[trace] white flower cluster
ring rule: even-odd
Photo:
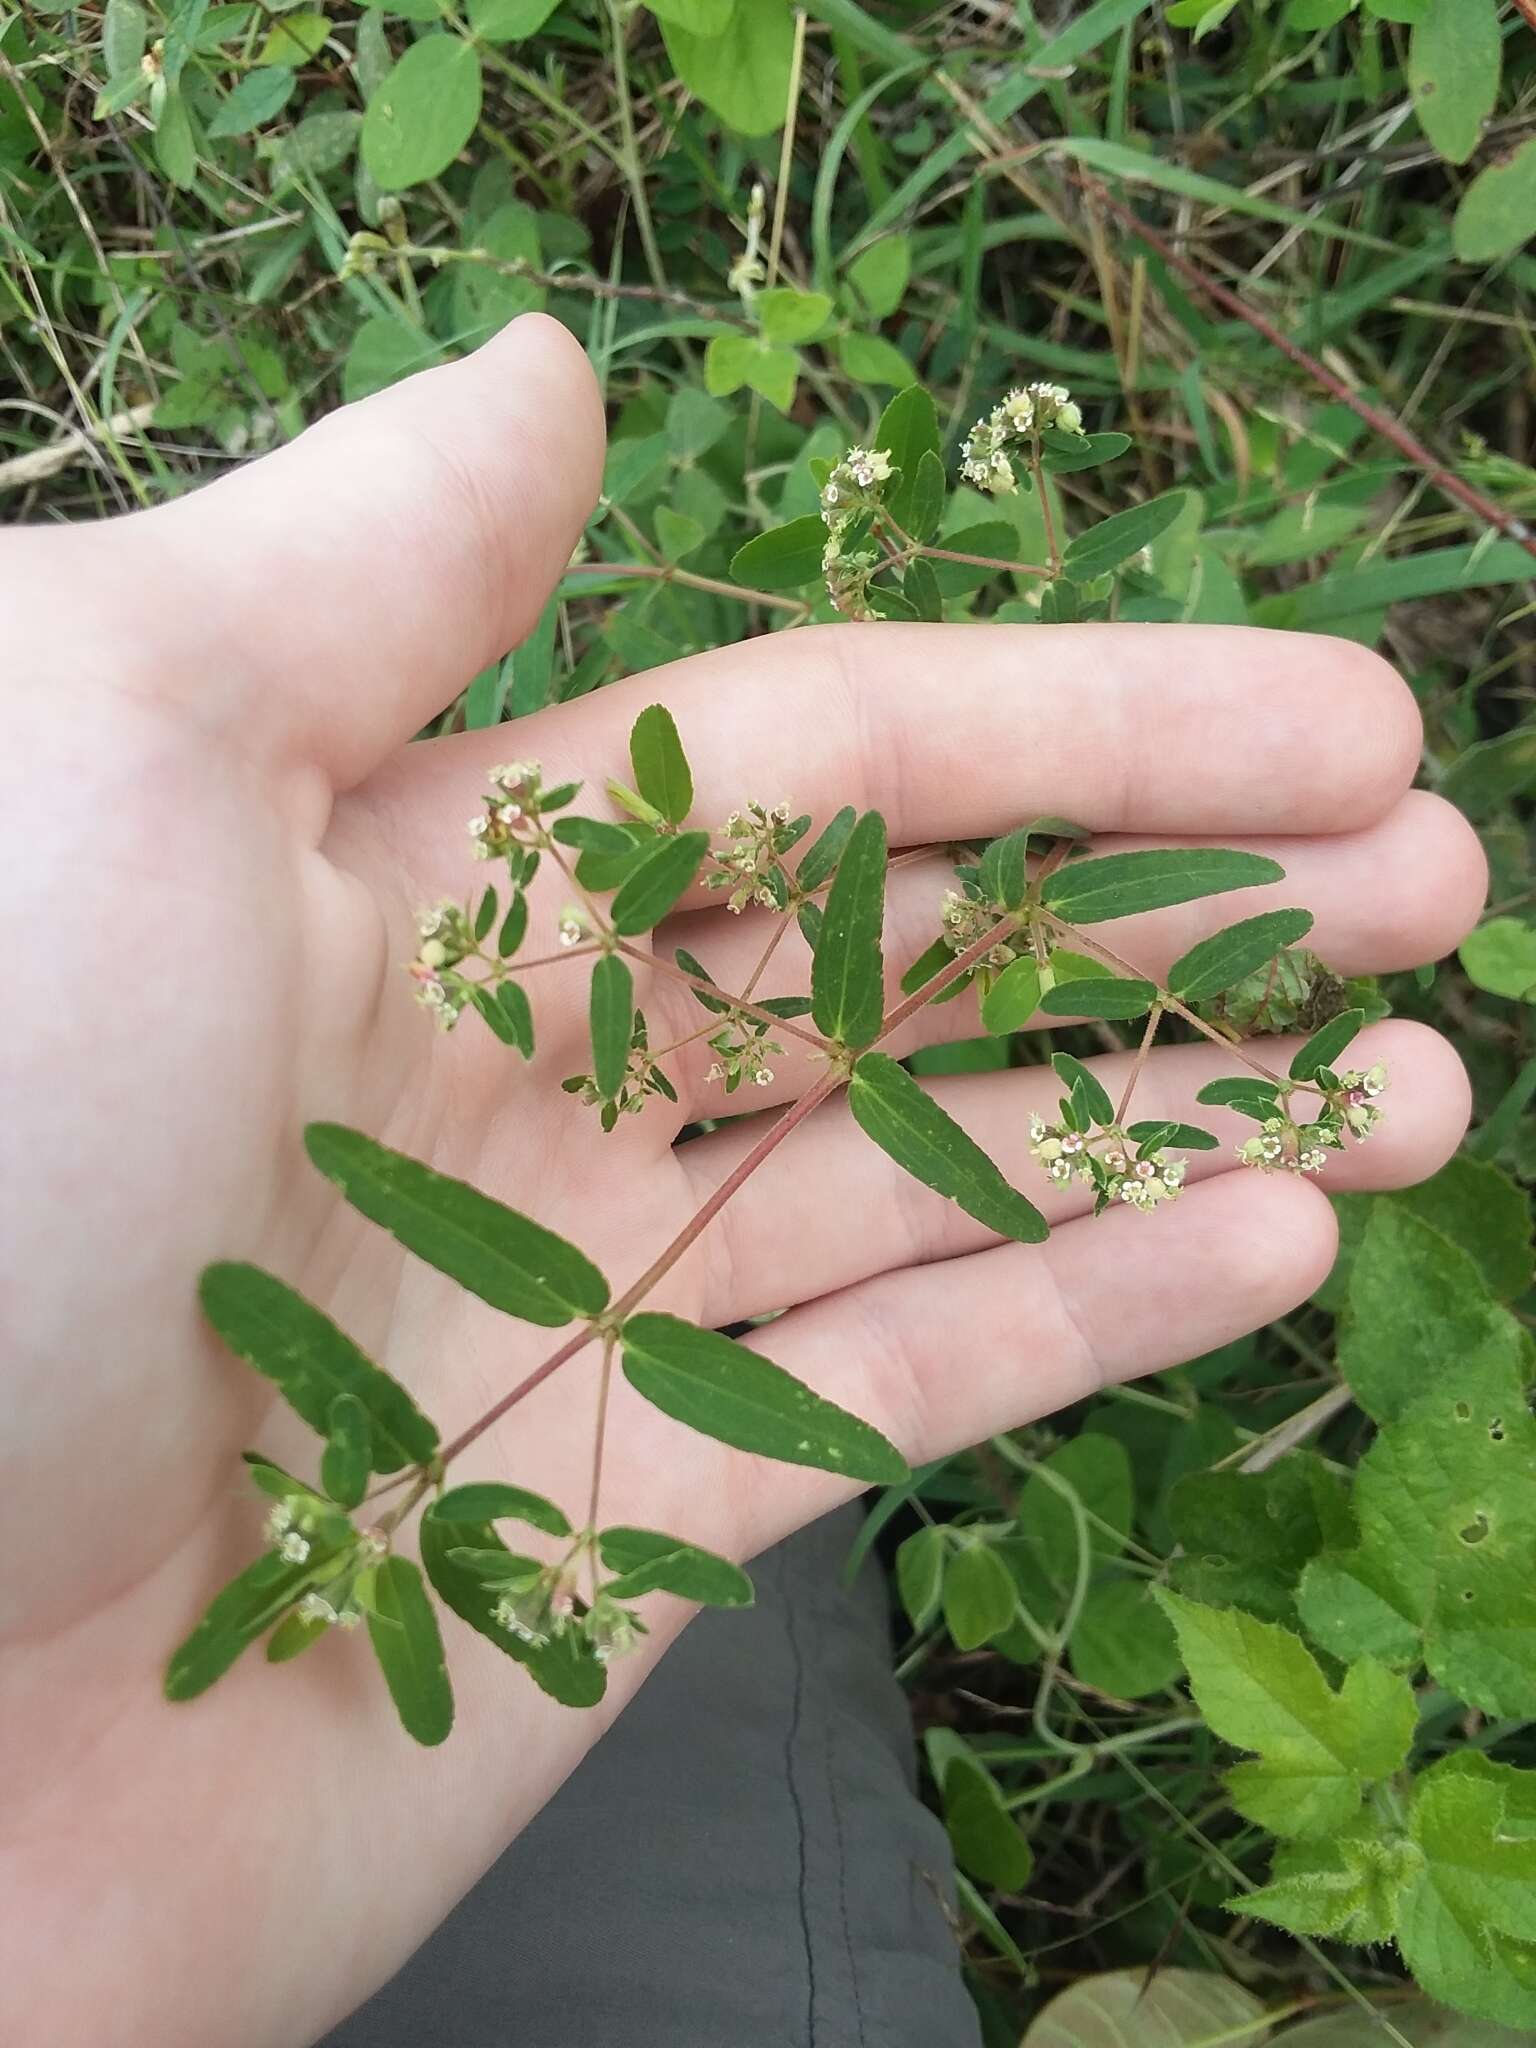
[[[1181,1194],[1187,1174],[1187,1161],[1157,1148],[1136,1158],[1118,1131],[1110,1129],[1088,1136],[1065,1125],[1049,1123],[1037,1113],[1030,1117],[1031,1152],[1050,1180],[1062,1186],[1077,1178],[1093,1188],[1101,1206],[1116,1201],[1146,1213]]]
[[[710,864],[700,879],[700,887],[711,891],[730,890],[726,907],[737,915],[751,903],[779,910],[787,901],[787,889],[782,897],[771,884],[779,859],[803,835],[805,820],[792,827],[788,802],[769,808],[752,801],[744,812],[732,811],[720,831],[726,845],[712,849]]]
[[[519,840],[519,827],[538,821],[544,793],[539,763],[519,761],[492,767],[487,776],[491,786],[483,800],[483,809],[466,823],[476,859],[492,859],[504,854]]]
[[[603,1665],[632,1649],[647,1631],[638,1614],[599,1591],[588,1609],[579,1612],[568,1565],[533,1567],[512,1573],[501,1587],[493,1615],[498,1625],[535,1650],[574,1633],[586,1638],[596,1662]]]
[[[1330,1153],[1344,1150],[1348,1135],[1363,1143],[1380,1123],[1382,1111],[1376,1100],[1388,1086],[1388,1070],[1380,1063],[1365,1071],[1351,1070],[1338,1075],[1339,1089],[1327,1093],[1323,1109],[1315,1119],[1302,1123],[1279,1113],[1264,1120],[1258,1133],[1235,1147],[1239,1161],[1264,1173],[1279,1170],[1314,1176],[1325,1169]]]
[[[854,521],[880,503],[882,487],[894,474],[888,451],[850,448],[829,474],[820,496],[820,512],[829,534],[823,550],[823,569],[830,599],[837,610],[848,618],[866,620],[876,617],[868,602],[868,585],[882,558],[876,550],[866,547],[848,548],[847,535]]]
[[[1075,435],[1083,432],[1081,411],[1064,386],[1040,382],[1013,390],[973,426],[962,446],[961,473],[966,482],[991,495],[1009,495],[1019,487],[1009,451],[1010,444],[1031,438],[1050,426]]]
[[[951,951],[957,954],[964,952],[979,939],[998,921],[997,912],[982,901],[952,889],[946,891],[941,909],[942,938]],[[983,967],[998,970],[1009,965],[1028,946],[1006,939],[990,949],[978,964]]]
[[[706,1081],[723,1083],[729,1095],[745,1082],[765,1087],[773,1084],[774,1072],[766,1063],[769,1056],[782,1056],[783,1046],[766,1037],[767,1025],[761,1021],[743,1017],[732,1026],[708,1039],[710,1047],[718,1056],[706,1073]]]
[[[452,970],[476,948],[467,910],[452,901],[443,901],[419,913],[417,921],[420,945],[407,970],[416,985],[416,999],[433,1014],[442,1029],[451,1029],[469,998],[469,984]]]

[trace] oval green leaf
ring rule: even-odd
[[[1126,1020],[1144,1015],[1159,995],[1154,983],[1136,978],[1102,975],[1069,979],[1042,994],[1040,1008],[1049,1015],[1119,1020]]]
[[[1049,1234],[1042,1214],[1008,1182],[994,1162],[896,1060],[882,1053],[869,1051],[855,1065],[848,1092],[850,1110],[862,1130],[906,1171],[996,1233],[1020,1243],[1038,1243]]]
[[[438,1432],[403,1387],[379,1367],[331,1319],[275,1276],[242,1262],[222,1262],[206,1268],[199,1281],[200,1298],[207,1317],[231,1351],[275,1383],[300,1417],[321,1435],[330,1434],[332,1405],[339,1393],[354,1395],[365,1410],[370,1424],[373,1470],[386,1474],[430,1458],[438,1446]]]
[[[1187,1002],[1209,1000],[1254,973],[1280,950],[1299,941],[1312,928],[1312,914],[1302,909],[1281,909],[1244,920],[1206,938],[1184,953],[1169,970],[1167,985],[1172,992]]]
[[[418,1566],[396,1554],[386,1558],[359,1578],[357,1596],[365,1611],[369,1636],[403,1727],[418,1742],[429,1747],[441,1743],[452,1729],[454,1709],[437,1617]]]
[[[1348,1047],[1365,1023],[1365,1012],[1360,1009],[1351,1009],[1341,1013],[1308,1039],[1292,1061],[1290,1073],[1292,1079],[1308,1080],[1324,1068],[1332,1068],[1338,1055]]]
[[[828,533],[819,515],[801,517],[753,537],[735,552],[729,568],[734,581],[748,587],[768,591],[795,590],[820,580],[823,572],[823,555]]]
[[[1248,852],[1218,848],[1173,848],[1101,856],[1070,863],[1055,872],[1044,885],[1043,901],[1063,919],[1080,924],[1109,920],[1283,879],[1284,871],[1274,860]]]
[[[632,1599],[657,1589],[703,1605],[736,1608],[751,1606],[755,1596],[751,1579],[741,1568],[723,1557],[659,1532],[621,1526],[601,1531],[598,1548],[605,1567],[619,1575],[602,1589],[615,1599]]]
[[[313,1123],[305,1129],[305,1144],[313,1163],[339,1186],[352,1205],[386,1229],[409,1250],[501,1311],[548,1328],[603,1312],[610,1292],[602,1274],[574,1245],[462,1181],[441,1174],[344,1126]]]
[[[1109,573],[1158,538],[1184,511],[1187,493],[1174,490],[1140,505],[1135,505],[1096,524],[1070,542],[1063,557],[1064,574],[1074,582],[1091,582]]]
[[[371,1426],[367,1409],[354,1393],[344,1392],[334,1396],[329,1409],[327,1441],[321,1462],[321,1482],[328,1497],[343,1509],[355,1508],[363,1499],[371,1469]]]
[[[674,719],[665,706],[655,703],[641,712],[630,733],[630,755],[637,792],[664,818],[675,825],[683,823],[693,803],[693,783],[690,769]]]
[[[887,844],[885,821],[877,811],[864,812],[849,833],[828,895],[812,962],[812,1016],[818,1029],[837,1042],[855,1048],[868,1044],[880,1032],[884,998],[883,931]]]
[[[832,874],[840,859],[857,820],[857,811],[850,805],[839,810],[818,835],[802,857],[796,875],[797,886],[804,892],[814,891]]]
[[[627,875],[612,902],[610,914],[615,930],[623,936],[635,936],[653,928],[672,908],[692,882],[709,847],[709,833],[699,831],[658,838]]]
[[[992,983],[982,998],[980,1007],[982,1023],[989,1034],[1002,1035],[1025,1027],[1040,1007],[1041,991],[1041,972],[1039,964],[1032,955],[1024,955],[1010,963]],[[944,946],[945,955],[952,956]]]
[[[364,113],[361,132],[361,154],[365,167],[380,190],[393,193],[441,175],[473,135],[481,111],[482,85],[480,59],[472,44],[448,33],[431,33],[409,46],[375,91]]]
[[[594,965],[590,988],[589,1017],[594,1079],[599,1093],[607,1101],[616,1097],[625,1079],[634,1024],[633,976],[625,960],[616,954],[604,954]]]
[[[427,1512],[442,1521],[457,1523],[489,1523],[501,1518],[524,1522],[560,1539],[573,1533],[568,1518],[553,1502],[527,1489],[500,1482],[469,1482],[446,1491]]]
[[[895,1447],[871,1425],[821,1397],[772,1362],[725,1337],[669,1315],[645,1312],[628,1318],[622,1332],[624,1374],[640,1394],[672,1418],[732,1447],[789,1463],[831,1471],[866,1483],[889,1484],[907,1477],[907,1465]]]
[[[963,1651],[974,1650],[1011,1626],[1017,1615],[1017,1594],[1013,1577],[996,1551],[982,1542],[966,1542],[947,1558],[943,1576],[942,1606],[946,1625],[956,1646]]]

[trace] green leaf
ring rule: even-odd
[[[1474,985],[1491,994],[1511,1000],[1536,1003],[1536,928],[1513,916],[1494,917],[1469,934],[1459,950],[1460,963]]]
[[[262,66],[297,66],[308,62],[318,56],[329,36],[331,24],[323,12],[289,11],[276,16],[256,53],[256,63]]]
[[[945,1622],[956,1647],[965,1652],[975,1649],[1010,1627],[1016,1618],[1017,1597],[1012,1576],[994,1549],[978,1540],[963,1540],[959,1548],[952,1551],[944,1565],[942,1599]]]
[[[903,1606],[914,1628],[924,1629],[939,1613],[948,1543],[946,1532],[942,1526],[928,1524],[903,1541],[896,1552],[895,1573],[897,1586]]]
[[[1010,1184],[992,1160],[897,1061],[880,1052],[866,1052],[855,1065],[848,1089],[849,1109],[862,1130],[906,1171],[999,1235],[1024,1243],[1042,1242],[1049,1232],[1042,1214]]]
[[[817,1395],[768,1360],[725,1337],[666,1314],[644,1313],[629,1317],[622,1331],[624,1373],[639,1393],[671,1418],[735,1448],[786,1462],[832,1471],[852,1480],[889,1485],[907,1476],[905,1460],[877,1429]]]
[[[174,1702],[196,1698],[228,1670],[244,1649],[275,1624],[312,1584],[318,1567],[333,1559],[352,1539],[352,1532],[341,1522],[345,1537],[325,1544],[313,1538],[309,1559],[301,1563],[288,1562],[275,1552],[266,1552],[220,1591],[187,1638],[169,1658],[164,1681],[165,1696]]]
[[[1029,1844],[1009,1811],[1000,1789],[982,1763],[972,1755],[954,1755],[944,1771],[942,1785],[945,1824],[956,1860],[973,1878],[1006,1892],[1017,1892],[1027,1883],[1035,1863]]]
[[[663,38],[674,69],[687,88],[731,128],[748,137],[769,134],[781,127],[786,117],[794,47],[794,26],[787,0],[749,0],[738,6],[724,32],[700,35],[670,18],[661,20]]]
[[[924,388],[915,383],[892,398],[884,408],[874,438],[873,446],[888,453],[900,475],[884,497],[894,519],[908,532],[914,531],[914,519],[924,508],[932,485],[919,480],[924,453],[942,458],[942,444],[935,401]]]
[[[1089,1068],[1069,1054],[1059,1052],[1052,1055],[1051,1066],[1068,1091],[1083,1089],[1094,1122],[1107,1125],[1114,1120],[1114,1103]]]
[[[796,875],[797,888],[803,892],[813,892],[831,875],[842,855],[857,820],[857,812],[850,804],[839,810],[823,829],[802,857]]]
[[[1106,975],[1071,979],[1042,994],[1040,1006],[1049,1015],[1125,1020],[1144,1015],[1159,995],[1155,984],[1144,980]]]
[[[179,89],[173,85],[168,88],[156,120],[153,143],[156,162],[166,177],[177,189],[190,190],[195,182],[198,162],[196,139],[185,100]]]
[[[1293,1626],[1296,1620],[1295,1591],[1303,1570],[1329,1543],[1352,1541],[1353,1530],[1340,1486],[1315,1454],[1293,1453],[1262,1473],[1191,1470],[1178,1479],[1168,1495],[1167,1513],[1183,1554],[1172,1566],[1174,1589],[1209,1606],[1240,1606],[1259,1618]]]
[[[1214,1733],[1235,1747],[1259,1752],[1261,1761],[1240,1763],[1226,1779],[1232,1802],[1246,1817],[1276,1833],[1306,1837],[1330,1834],[1356,1817],[1366,1786],[1391,1777],[1404,1764],[1418,1719],[1414,1695],[1408,1681],[1367,1656],[1350,1664],[1337,1694],[1299,1636],[1236,1610],[1207,1608],[1161,1588],[1156,1595],[1176,1629],[1195,1700]]]
[[[1536,730],[1526,727],[1468,746],[1454,759],[1437,785],[1438,793],[1478,822],[1515,796],[1536,794]]]
[[[1458,1370],[1476,1372],[1484,1362],[1514,1362],[1519,1346],[1517,1327],[1506,1311],[1489,1297],[1474,1259],[1399,1203],[1374,1203],[1350,1273],[1347,1319],[1339,1337],[1338,1366],[1364,1408],[1380,1423],[1394,1418],[1454,1361]]]
[[[1119,457],[1131,446],[1130,436],[1118,432],[1084,435],[1069,434],[1047,429],[1042,454],[1042,466],[1050,474],[1072,474],[1096,467]]]
[[[327,1495],[340,1506],[350,1510],[362,1502],[373,1466],[371,1451],[371,1425],[368,1411],[354,1393],[338,1393],[330,1403],[326,1444],[321,1463],[321,1481]]]
[[[488,1523],[454,1523],[435,1511],[424,1516],[420,1526],[421,1559],[428,1577],[446,1606],[509,1657],[526,1668],[539,1687],[563,1706],[588,1709],[602,1701],[606,1687],[606,1668],[595,1659],[584,1637],[574,1629],[543,1646],[531,1645],[501,1625],[495,1615],[500,1596],[493,1585],[459,1561],[455,1552],[505,1553],[509,1573],[514,1559]]]
[[[1184,1669],[1173,1629],[1143,1580],[1105,1579],[1091,1587],[1082,1605],[1068,1643],[1072,1669],[1080,1682],[1117,1699],[1138,1700],[1167,1690]]]
[[[1196,1102],[1208,1106],[1229,1107],[1262,1121],[1278,1114],[1278,1090],[1275,1084],[1258,1077],[1241,1076],[1220,1079],[1204,1085],[1197,1093]]]
[[[304,1137],[313,1164],[339,1185],[350,1203],[390,1232],[405,1247],[497,1309],[544,1327],[558,1327],[578,1316],[597,1317],[608,1304],[608,1284],[596,1267],[572,1244],[464,1182],[445,1176],[344,1126],[311,1123]]]
[[[275,117],[289,101],[296,87],[295,73],[287,65],[298,59],[286,59],[277,65],[248,72],[220,105],[208,124],[209,139],[225,139],[246,135]]]
[[[436,1430],[407,1393],[322,1312],[274,1276],[253,1265],[223,1261],[205,1268],[199,1283],[200,1300],[209,1320],[232,1351],[276,1384],[300,1417],[323,1436],[329,1433],[333,1403],[339,1394],[355,1395],[370,1417],[373,1469],[386,1474],[429,1459],[439,1444]]]
[[[1390,1942],[1396,1933],[1403,1892],[1422,1862],[1403,1833],[1386,1829],[1378,1816],[1368,1814],[1330,1839],[1284,1845],[1276,1854],[1269,1885],[1227,1901],[1229,1911],[1263,1918],[1299,1936],[1320,1936],[1362,1945],[1380,1945]],[[1315,2031],[1306,2025],[1286,2039],[1291,2042],[1307,2040]],[[1400,2017],[1394,2008],[1394,2026]]]
[[[360,150],[364,164],[380,191],[395,192],[440,176],[452,163],[474,132],[481,113],[482,83],[479,57],[472,44],[448,33],[433,32],[410,45],[375,92],[363,115]]]
[[[1536,232],[1536,140],[1526,140],[1506,159],[1486,165],[1463,195],[1454,216],[1452,232],[1454,254],[1464,262],[1491,263],[1510,255]]]
[[[776,345],[793,345],[810,340],[825,324],[832,310],[832,300],[824,293],[813,291],[801,291],[787,287],[777,287],[759,292],[754,302],[761,332],[768,341]]]
[[[1485,1285],[1503,1302],[1515,1301],[1531,1285],[1533,1252],[1530,1201],[1525,1190],[1494,1165],[1463,1152],[1453,1157],[1439,1173],[1413,1187],[1399,1190],[1389,1197],[1361,1198],[1367,1202],[1386,1201],[1405,1209],[1461,1247],[1479,1267]]]
[[[1024,1028],[1040,1007],[1042,977],[1039,965],[1033,955],[1025,954],[1012,961],[993,981],[982,997],[980,1007],[982,1023],[989,1033],[1000,1035]],[[937,942],[947,957],[954,957],[942,940]]]
[[[822,518],[812,513],[753,537],[735,552],[730,565],[731,578],[744,586],[770,591],[797,589],[819,581],[823,573],[823,554],[828,534]]]
[[[1020,2048],[1260,2048],[1272,2035],[1262,2001],[1253,1993],[1213,1971],[1161,1966],[1153,1975],[1143,1966],[1081,1979],[1052,2001],[1027,2030]]]
[[[431,1747],[442,1742],[453,1727],[454,1707],[436,1615],[419,1568],[408,1559],[393,1554],[360,1576],[356,1595],[365,1612],[369,1636],[403,1727],[417,1742]]]
[[[1406,1888],[1399,1911],[1398,1942],[1405,1961],[1428,1993],[1478,2017],[1528,2031],[1536,2029],[1536,1837],[1531,1833],[1533,1774],[1466,1752],[1445,1758],[1415,1781],[1408,1830],[1421,1858],[1418,1879]]]
[[[147,41],[147,15],[137,0],[108,0],[103,15],[101,47],[103,70],[110,81],[138,69]]]
[[[1065,1591],[1074,1586],[1085,1551],[1094,1559],[1112,1559],[1124,1552],[1134,1518],[1134,1481],[1128,1452],[1118,1440],[1094,1429],[1072,1438],[1036,1466],[1019,1497],[1018,1522],[1021,1537],[1048,1582]]]
[[[1109,573],[1153,542],[1177,520],[1185,508],[1186,492],[1176,490],[1108,517],[1069,542],[1063,557],[1063,572],[1075,582],[1091,582]]]
[[[913,374],[912,364],[893,343],[880,336],[846,331],[837,338],[836,349],[839,365],[848,377],[860,383],[879,386],[905,388],[910,384]]]
[[[600,1531],[598,1547],[604,1566],[619,1575],[602,1589],[615,1599],[632,1599],[657,1589],[700,1604],[729,1608],[750,1607],[755,1598],[751,1579],[737,1565],[711,1552],[659,1532],[620,1526]]]
[[[1284,871],[1276,862],[1252,853],[1216,848],[1192,848],[1114,854],[1071,862],[1056,871],[1044,884],[1043,899],[1061,918],[1074,923],[1094,923],[1283,879]]]
[[[1305,936],[1314,922],[1310,912],[1300,909],[1271,911],[1242,921],[1201,940],[1170,967],[1166,986],[1188,1004],[1208,1000],[1240,982],[1266,964],[1276,953]]]
[[[392,315],[376,315],[361,322],[354,333],[342,372],[342,392],[347,404],[357,401],[441,360],[441,351],[431,339]]]
[[[1529,2031],[1520,2032],[1422,2001],[1403,2004],[1395,1991],[1388,1993],[1378,2010],[1411,2048],[1529,2048]],[[1285,2048],[1360,2048],[1360,2013],[1353,2010],[1305,2022],[1285,2036]],[[1382,0],[1366,0],[1386,19]]]
[[[884,997],[883,930],[887,845],[885,822],[877,811],[863,813],[848,835],[828,896],[811,969],[812,1016],[819,1031],[839,1043],[856,1049],[869,1043],[881,1028]]]
[[[518,41],[537,33],[555,9],[560,0],[468,0],[467,17],[475,35],[490,41]],[[431,0],[434,17],[437,11],[436,0]]]
[[[1289,1077],[1298,1080],[1310,1080],[1322,1070],[1333,1068],[1340,1053],[1344,1051],[1358,1034],[1365,1021],[1364,1010],[1352,1009],[1342,1012],[1309,1038],[1292,1060]]]
[[[654,841],[626,877],[612,901],[610,915],[615,931],[622,936],[635,936],[654,928],[690,887],[709,848],[710,834],[697,831],[662,837]]]
[[[1159,1143],[1163,1147],[1185,1150],[1219,1150],[1219,1139],[1201,1127],[1179,1122],[1158,1125],[1151,1122],[1139,1122],[1128,1127],[1126,1134],[1134,1143],[1143,1144],[1154,1131],[1161,1133]]]
[[[499,1519],[512,1519],[528,1524],[560,1539],[572,1535],[571,1523],[558,1506],[536,1493],[504,1482],[471,1482],[446,1490],[427,1512],[441,1521],[453,1523],[489,1523]]]
[[[786,347],[776,347],[752,335],[731,333],[715,335],[707,347],[705,361],[705,387],[708,394],[724,397],[746,385],[769,399],[781,412],[787,412],[793,401],[799,370],[798,352]]]
[[[594,1082],[604,1100],[614,1100],[625,1079],[634,1024],[633,976],[626,962],[616,954],[604,954],[594,965],[590,989],[590,1032],[594,1066]]]
[[[859,306],[874,321],[883,321],[897,310],[905,293],[911,272],[911,244],[906,234],[892,234],[870,245],[853,258],[846,272],[847,282]]]
[[[1497,103],[1502,57],[1499,0],[1436,0],[1413,29],[1409,46],[1408,77],[1410,93],[1424,133],[1440,155],[1453,163],[1465,163],[1478,145],[1484,124]]]
[[[739,0],[651,0],[651,10],[659,19],[673,22],[697,34],[709,37],[723,34],[728,29]]]
[[[289,1612],[277,1626],[268,1639],[265,1655],[267,1663],[279,1664],[291,1661],[312,1646],[328,1633],[331,1625],[323,1616],[305,1617],[295,1610]]]
[[[685,821],[693,802],[693,784],[690,768],[672,715],[663,705],[653,704],[641,712],[630,733],[630,757],[637,791],[664,820],[680,825]]]

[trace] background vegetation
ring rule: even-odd
[[[785,0],[409,0],[400,6],[34,0],[0,17],[0,500],[9,518],[90,519],[179,492],[411,370],[466,350],[525,307],[546,305],[584,340],[608,392],[613,439],[602,506],[540,631],[447,714],[482,726],[696,649],[828,611],[809,578],[748,598],[730,577],[742,541],[817,509],[815,461],[872,438],[884,402],[919,377],[938,398],[949,458],[969,421],[1029,377],[1069,383],[1090,427],[1133,437],[1121,459],[1054,483],[1065,532],[1177,488],[1187,496],[1114,599],[1117,617],[1255,622],[1346,634],[1381,648],[1411,680],[1426,717],[1425,776],[1475,819],[1492,861],[1491,911],[1458,960],[1383,992],[1452,1035],[1475,1077],[1479,1120],[1464,1155],[1424,1190],[1342,1203],[1346,1257],[1315,1303],[1251,1341],[951,1462],[878,1505],[868,1536],[897,1558],[911,1625],[902,1658],[963,1869],[966,1959],[989,2044],[1259,2042],[1494,2043],[1501,2027],[1428,2015],[1380,1934],[1364,1949],[1223,1909],[1269,1876],[1270,1836],[1227,1803],[1228,1750],[1184,1698],[1180,1644],[1147,1588],[1167,1581],[1214,1609],[1305,1628],[1331,1676],[1391,1607],[1409,1637],[1382,1652],[1418,1675],[1416,1753],[1536,1767],[1536,1460],[1514,1420],[1482,1417],[1521,1457],[1475,1547],[1460,1510],[1493,1480],[1476,1464],[1422,1517],[1423,1613],[1358,1560],[1395,1542],[1352,1477],[1374,1441],[1398,1458],[1387,1496],[1455,1430],[1408,1403],[1452,1359],[1530,1374],[1530,1179],[1536,1176],[1536,893],[1530,876],[1533,517],[1532,431],[1536,186],[1536,7],[1493,0],[821,0],[801,14]],[[1473,1932],[1434,1982],[1440,1997],[1536,2031],[1536,1928],[1490,1900],[1534,1882],[1464,1854],[1452,1906]],[[991,525],[980,554],[1042,560],[1041,501],[956,491],[940,538]],[[950,565],[948,615],[1036,619],[1030,583]],[[1456,1541],[1472,1552],[1498,1626],[1488,1639],[1450,1630],[1436,1604]],[[928,1071],[1035,1061],[1038,1043],[983,1038],[918,1061]],[[1536,1856],[1536,1811],[1510,1794],[1491,1838]]]

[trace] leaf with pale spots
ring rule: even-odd
[[[232,1351],[276,1384],[300,1417],[323,1436],[330,1433],[332,1405],[338,1394],[354,1395],[369,1418],[372,1470],[386,1474],[430,1458],[438,1444],[437,1431],[403,1387],[379,1367],[332,1320],[277,1277],[251,1264],[223,1261],[204,1270],[198,1287],[206,1316]]]
[[[441,1743],[452,1729],[454,1706],[437,1618],[418,1566],[399,1555],[387,1557],[358,1576],[356,1597],[366,1616],[368,1634],[403,1727],[418,1742],[429,1747]]]
[[[652,1591],[664,1591],[699,1604],[735,1608],[753,1605],[754,1591],[750,1578],[739,1566],[707,1550],[659,1532],[624,1526],[603,1529],[597,1543],[603,1564],[618,1575],[602,1589],[614,1599],[633,1599]]]
[[[311,1124],[304,1138],[312,1160],[362,1213],[388,1230],[402,1245],[494,1307],[535,1324],[555,1328],[579,1316],[597,1316],[608,1303],[608,1285],[602,1274],[574,1245],[466,1183],[444,1175],[341,1125]]]
[[[1022,1243],[1038,1243],[1049,1234],[1043,1215],[1012,1186],[992,1160],[898,1062],[881,1052],[868,1052],[855,1065],[848,1092],[850,1110],[862,1130],[905,1171],[998,1234]]]
[[[836,1472],[852,1480],[889,1485],[906,1477],[908,1468],[897,1449],[871,1425],[821,1397],[769,1360],[728,1338],[667,1314],[643,1313],[629,1317],[622,1330],[623,1371],[638,1393],[671,1418],[734,1448],[786,1462]]]

